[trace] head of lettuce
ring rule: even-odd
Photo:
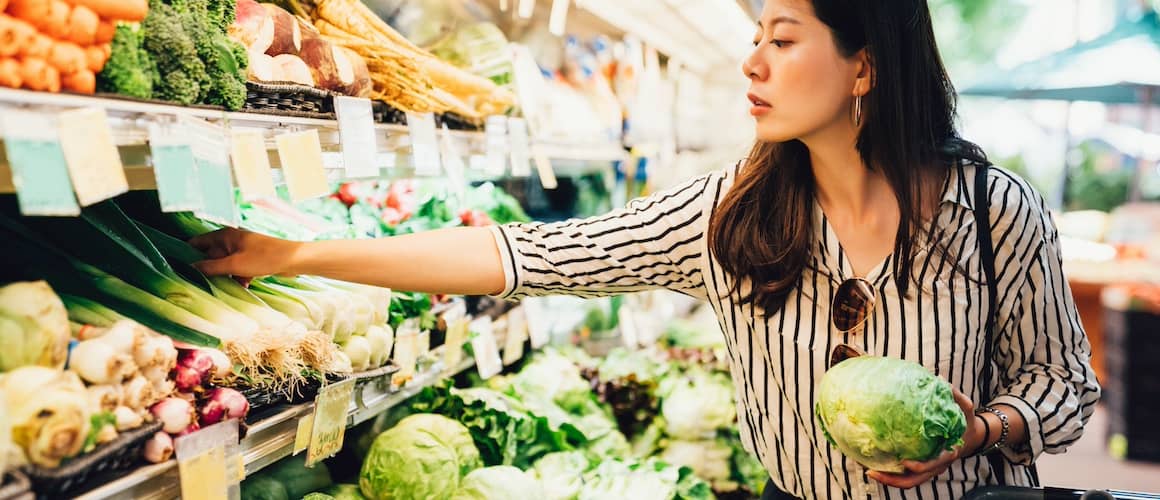
[[[461,479],[471,471],[482,466],[480,455],[467,428],[455,420],[436,414],[416,414],[407,417],[376,438],[364,462],[360,473],[359,484],[362,494],[371,500],[448,498],[459,489]]]
[[[966,427],[963,411],[956,402],[950,385],[918,364],[897,359],[872,356],[861,356],[846,360],[830,368],[822,378],[815,407],[815,414],[826,438],[844,454],[871,470],[900,473],[904,471],[901,460],[926,461],[961,443]]]

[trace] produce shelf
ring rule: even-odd
[[[240,447],[247,477],[292,454],[299,421],[313,412],[314,402],[286,407],[280,412],[257,422],[249,427],[246,437],[241,440]],[[350,404],[347,420],[348,427],[364,422],[403,402],[423,389],[433,385],[441,380],[464,372],[474,367],[474,359],[465,356],[460,365],[447,369],[438,361],[414,376],[410,382],[397,389],[371,384],[365,386],[362,393],[356,392]],[[83,500],[113,499],[166,500],[180,497],[180,485],[176,459],[164,463],[141,468],[123,477],[105,484],[78,497]],[[429,356],[441,361],[443,346],[432,350]]]
[[[328,179],[335,182],[346,180],[341,159],[341,144],[337,120],[292,117],[257,113],[233,112],[197,107],[189,107],[108,97],[57,94],[0,88],[0,113],[12,110],[39,112],[50,114],[78,108],[100,108],[106,111],[114,141],[118,146],[131,189],[139,190],[156,189],[156,184],[148,148],[149,125],[156,123],[173,122],[179,115],[226,123],[231,127],[263,130],[266,135],[267,147],[276,182],[282,183],[281,166],[274,141],[275,133],[317,130],[324,155],[324,166]],[[533,141],[530,145],[530,152],[567,165],[581,164],[579,168],[571,167],[558,169],[556,176],[578,175],[628,157],[620,144],[570,144],[557,141]],[[395,178],[415,176],[411,164],[411,140],[407,126],[393,124],[375,124],[375,132],[379,153],[380,177]],[[448,134],[453,148],[468,165],[478,164],[487,151],[486,133],[482,132],[448,131],[438,130],[437,135],[440,141]],[[10,167],[5,154],[0,150],[0,193],[15,193]],[[597,163],[594,168],[584,163]]]

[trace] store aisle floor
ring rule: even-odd
[[[1107,425],[1107,410],[1100,405],[1089,422],[1083,437],[1070,448],[1068,452],[1062,455],[1044,455],[1039,462],[1039,470],[1044,484],[1052,486],[1083,488],[1098,488],[1153,492],[1160,492],[1160,463],[1137,462],[1117,460],[1108,455],[1106,443]]]

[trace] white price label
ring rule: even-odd
[[[522,308],[517,308],[510,311],[507,315],[507,332],[505,338],[503,353],[503,364],[508,367],[520,360],[524,354],[524,344],[528,337],[527,321]]]
[[[335,96],[334,103],[342,146],[342,153],[344,169],[347,178],[356,178],[377,177],[381,174],[376,161],[377,149],[372,104],[369,99],[344,96]]]
[[[485,131],[486,142],[485,171],[490,176],[502,176],[507,170],[507,150],[508,146],[507,127],[507,117],[501,115],[488,117],[486,122]]]
[[[442,147],[442,155],[444,168],[447,174],[452,189],[461,199],[465,194],[466,184],[465,171],[467,167],[462,153],[446,124],[443,124],[443,135],[441,143]]]
[[[87,206],[127,192],[129,188],[122,162],[109,125],[106,111],[102,108],[84,108],[61,113],[59,121],[60,137],[60,144],[67,162],[70,176],[77,199],[82,206]]]
[[[534,156],[534,161],[542,187],[547,190],[555,190],[558,186],[558,181],[555,175],[553,167],[550,160],[546,154],[537,152]]]
[[[509,135],[511,148],[511,155],[512,175],[515,177],[528,177],[531,172],[531,160],[527,122],[519,118],[511,118],[508,122]]]
[[[437,135],[435,120],[433,113],[406,113],[407,121],[412,146],[413,164],[416,175],[437,176],[440,172],[440,150]]]
[[[570,0],[553,0],[550,13],[549,22],[549,32],[556,36],[564,36],[566,29],[566,24]]]
[[[470,326],[469,330],[477,335],[472,340],[472,348],[478,372],[481,378],[485,380],[489,379],[500,373],[503,367],[496,338],[494,334],[492,321],[490,317],[486,316],[474,319]]]
[[[321,143],[316,129],[298,132],[286,133],[276,136],[276,142],[282,168],[291,200],[296,202],[324,196],[330,192],[330,186],[323,165]]]
[[[624,345],[628,348],[634,350],[639,347],[639,341],[640,337],[638,327],[635,321],[635,315],[629,307],[623,306],[618,310],[618,318],[619,328]]]
[[[547,345],[551,339],[551,324],[548,319],[549,315],[543,298],[526,298],[521,301],[521,307],[524,311],[527,323],[531,346],[534,349],[539,349]]]
[[[265,140],[264,131],[257,129],[236,128],[231,130],[231,157],[234,175],[243,199],[249,201],[261,198],[272,198],[276,197],[274,182]]]

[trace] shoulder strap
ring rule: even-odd
[[[990,164],[981,164],[976,167],[973,202],[981,264],[987,281],[987,290],[989,309],[985,325],[985,355],[982,373],[982,382],[980,394],[988,399],[991,395],[990,383],[992,378],[996,343],[994,331],[996,327],[997,309],[997,282],[995,272],[995,258],[990,220],[988,174]],[[1005,484],[1006,469],[1003,458],[1000,454],[992,453],[987,458],[999,484]],[[1034,486],[1038,486],[1040,482],[1037,468],[1033,463],[1029,469]]]
[[[989,168],[989,164],[981,164],[976,167],[973,199],[980,259],[987,282],[987,292],[989,308],[985,326],[985,362],[983,367],[981,391],[982,397],[990,397],[991,393],[990,383],[992,376],[994,349],[994,333],[997,311],[997,290],[995,274],[995,260],[991,229],[987,178]]]

